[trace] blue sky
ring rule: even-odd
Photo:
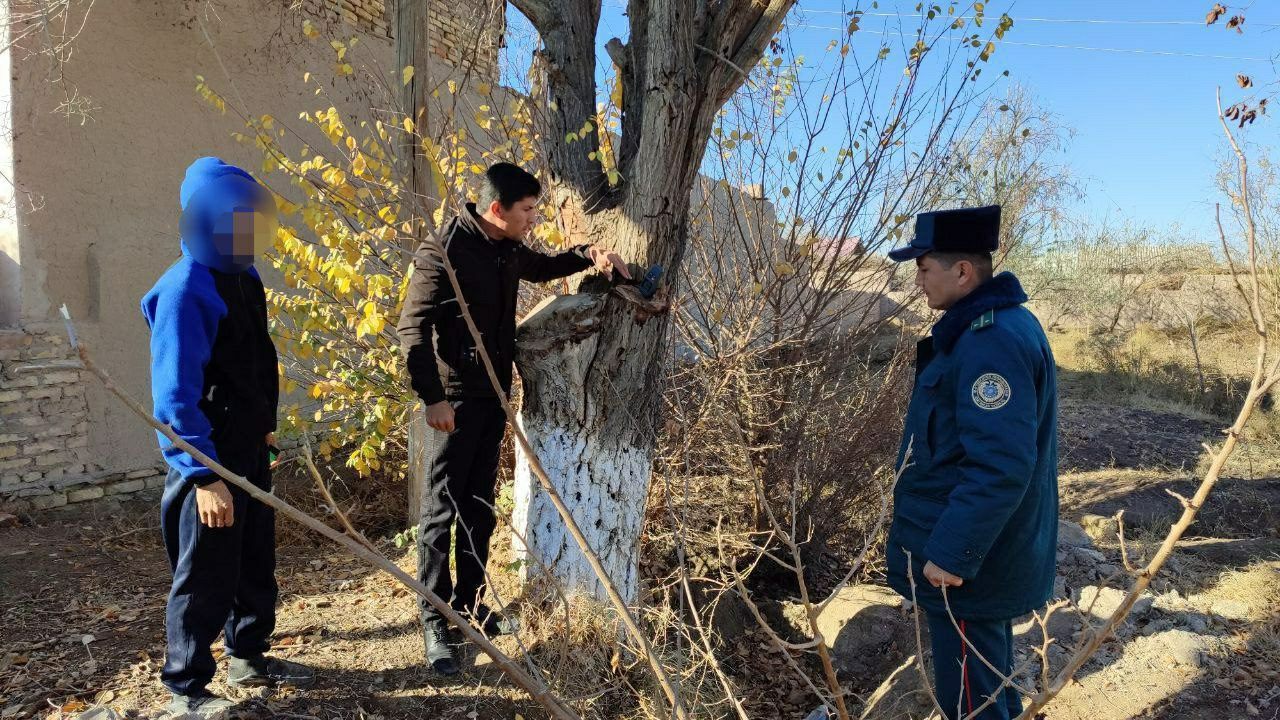
[[[1265,90],[1279,75],[1271,57],[1280,52],[1280,9],[1260,4],[1243,9],[1247,18],[1243,35],[1224,27],[1227,18],[1242,6],[1228,5],[1229,15],[1209,28],[1202,21],[1212,2],[1201,0],[1169,0],[1114,3],[1097,0],[1022,0],[1015,2],[988,1],[988,16],[1008,11],[1016,23],[993,57],[992,70],[1010,70],[1010,80],[1019,83],[1075,134],[1061,159],[1078,179],[1086,195],[1075,211],[1080,217],[1134,222],[1160,228],[1180,224],[1189,239],[1207,240],[1212,226],[1212,203],[1219,199],[1212,182],[1224,146],[1214,107],[1214,88],[1223,87],[1224,106],[1243,96],[1235,83],[1236,72],[1248,74]],[[788,21],[792,47],[798,53],[817,58],[846,23],[841,12],[855,5],[834,0],[802,0]],[[627,24],[621,0],[605,0],[600,39],[625,35]],[[529,24],[510,9],[511,59],[528,58]],[[1275,146],[1274,120],[1267,115],[1249,131],[1252,143]],[[915,13],[916,3],[886,1],[874,10],[868,1],[860,6],[869,13]],[[863,29],[874,29],[893,19],[872,16],[862,22]],[[1114,52],[1109,49],[1147,52]]]

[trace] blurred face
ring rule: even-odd
[[[955,262],[950,268],[945,268],[931,253],[916,259],[917,270],[915,284],[924,292],[929,308],[937,310],[946,310],[977,286],[977,275],[972,264],[963,260]]]
[[[265,208],[258,209],[236,209],[232,215],[231,245],[233,254],[238,258],[259,256],[273,245],[278,222],[274,208]]]
[[[521,241],[537,221],[536,198],[531,196],[518,201],[508,208],[504,208],[499,201],[492,202],[486,214],[486,219],[496,226],[505,238],[517,241]]]
[[[266,202],[258,206],[248,205],[238,206],[211,219],[212,226],[208,228],[208,248],[214,255],[237,265],[250,265],[260,256],[273,247],[279,225],[276,209],[273,203]],[[196,230],[187,239],[200,236],[200,231]],[[185,215],[179,227],[186,227]],[[211,259],[207,257],[203,261],[207,262]]]

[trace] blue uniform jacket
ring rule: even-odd
[[[181,257],[142,298],[141,309],[151,331],[151,381],[154,415],[190,444],[238,474],[245,475],[257,467],[266,434],[275,430],[279,388],[277,354],[268,332],[265,290],[250,257],[236,256],[227,244],[230,237],[214,229],[226,224],[232,212],[269,201],[264,189],[242,170],[214,158],[200,158],[188,169],[180,197],[183,210]],[[219,480],[216,475],[157,432],[166,462],[184,478],[201,485]]]
[[[1045,604],[1052,594],[1055,569],[1058,500],[1057,469],[1056,373],[1051,348],[1037,318],[1022,305],[1028,300],[1015,276],[1005,271],[983,284],[948,310],[918,347],[916,380],[905,423],[899,465],[910,447],[909,465],[895,487],[893,520],[886,549],[889,585],[910,599],[905,550],[911,551],[917,599],[926,611],[945,612],[942,594],[926,582],[921,571],[926,560],[965,580],[962,586],[947,589],[951,608],[957,617],[975,620],[1002,620],[1017,617]]]

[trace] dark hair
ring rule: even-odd
[[[514,164],[502,162],[490,166],[486,171],[486,189],[481,198],[483,202],[481,210],[487,209],[492,202],[497,201],[504,208],[510,208],[516,203],[526,198],[540,196],[542,188],[536,177]]]
[[[930,253],[944,269],[950,270],[957,261],[968,261],[973,265],[980,278],[984,281],[989,280],[993,275],[993,259],[990,253],[937,252],[936,252]]]

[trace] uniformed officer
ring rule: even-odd
[[[1058,498],[1055,361],[1038,319],[1023,305],[1028,299],[1015,275],[1007,271],[993,277],[992,253],[998,248],[999,205],[919,214],[912,243],[888,254],[896,262],[916,260],[916,281],[932,309],[946,311],[917,348],[916,380],[905,423],[898,464],[909,463],[894,491],[894,513],[887,550],[889,584],[910,599],[909,571],[916,582],[916,597],[930,625],[938,702],[951,719],[977,712],[980,720],[1005,720],[1021,713],[1021,697],[975,656],[979,653],[1007,677],[1013,664],[1012,619],[1045,605],[1052,593],[1055,573]]]

